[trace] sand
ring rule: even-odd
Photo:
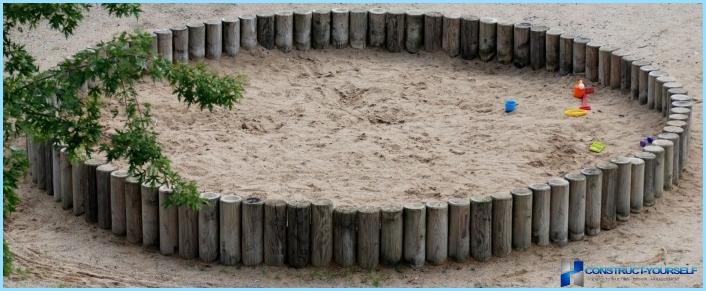
[[[140,99],[153,105],[160,142],[180,173],[199,182],[204,190],[293,199],[330,198],[337,204],[377,204],[432,200],[486,194],[538,182],[622,154],[639,150],[638,139],[660,128],[659,115],[629,101],[624,95],[599,87],[590,102],[594,110],[588,117],[573,119],[562,116],[563,109],[578,104],[567,92],[574,78],[480,62],[451,59],[442,54],[413,54],[351,49],[284,53],[260,49],[208,64],[211,69],[223,74],[245,73],[250,79],[245,99],[231,111],[219,109],[207,113],[179,104],[165,84],[141,84]],[[27,184],[22,186],[23,203],[5,233],[23,271],[5,281],[7,286],[218,286],[226,287],[381,286],[471,287],[476,286],[558,286],[560,258],[580,257],[589,265],[702,265],[701,235],[701,122],[696,122],[692,134],[691,164],[678,189],[667,194],[656,206],[612,231],[564,247],[539,247],[486,263],[473,262],[413,270],[406,267],[367,272],[334,268],[298,270],[271,267],[233,268],[162,257],[155,252],[133,246],[61,210],[59,206]],[[460,11],[516,21],[523,20],[565,28],[633,51],[652,60],[678,79],[698,101],[695,114],[701,121],[700,5],[623,5],[617,6],[537,5],[405,5],[423,10]],[[140,21],[106,19],[101,11],[92,12],[69,42],[43,28],[22,40],[45,68],[92,42],[107,39],[111,33],[138,28],[155,28],[254,11],[298,8],[304,5],[146,5]],[[672,281],[597,282],[587,277],[586,286],[701,286],[699,273]],[[590,154],[586,146],[596,138],[608,144],[605,153]],[[517,112],[505,114],[501,103],[511,97],[521,103]],[[583,12],[600,7],[606,12],[586,19]],[[665,19],[648,27],[639,25],[639,19]],[[105,120],[106,126],[120,126],[120,120]]]

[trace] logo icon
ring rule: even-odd
[[[565,287],[571,285],[579,286],[584,287],[584,262],[578,258],[570,259],[562,259],[561,264],[561,273],[560,277],[561,287]]]

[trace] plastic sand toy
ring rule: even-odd
[[[600,153],[604,150],[605,146],[606,145],[602,142],[598,140],[596,140],[592,142],[589,147],[589,150],[596,153]]]
[[[568,117],[581,117],[586,115],[587,113],[587,111],[583,109],[579,108],[569,108],[564,111],[564,115]]]
[[[505,112],[508,113],[515,111],[518,104],[516,100],[512,99],[505,101]]]

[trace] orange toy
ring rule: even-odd
[[[573,88],[573,96],[577,98],[583,99],[586,94],[586,88],[582,80],[580,78],[576,83]]]

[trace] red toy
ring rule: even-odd
[[[581,99],[581,106],[578,108],[585,110],[591,110],[591,106],[587,103],[587,101],[589,94],[593,93],[594,89],[591,87],[586,87],[581,79],[579,79],[576,83],[573,88],[573,96]]]

